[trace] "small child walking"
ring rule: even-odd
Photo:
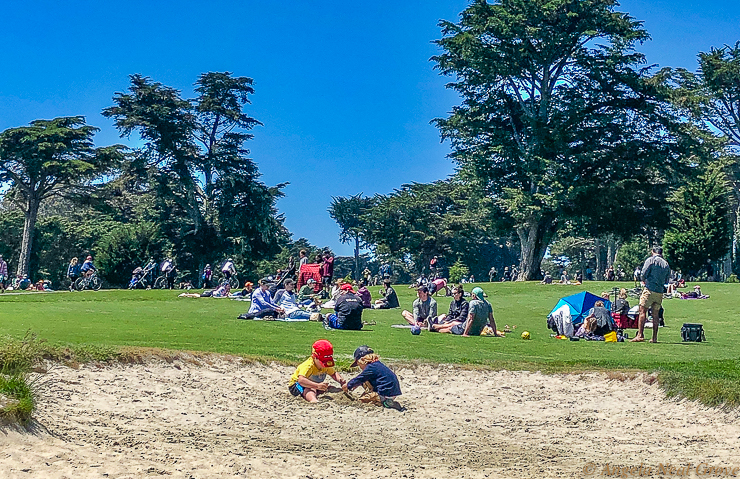
[[[387,408],[392,408],[401,411],[405,409],[394,399],[402,394],[397,376],[385,365],[381,362],[379,357],[367,344],[357,348],[354,353],[355,360],[351,367],[359,366],[362,371],[359,375],[349,381],[343,389],[347,392],[361,385],[366,390],[360,400],[366,402],[376,402]]]
[[[318,396],[327,390],[329,385],[324,381],[327,375],[331,377],[343,387],[346,387],[346,381],[334,370],[333,350],[333,346],[329,341],[321,339],[315,342],[312,347],[312,355],[305,361],[299,365],[291,377],[288,388],[290,392],[293,396],[300,396],[309,402],[318,402]]]

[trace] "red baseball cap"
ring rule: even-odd
[[[333,347],[331,343],[327,340],[317,340],[313,345],[313,352],[312,356],[317,359],[323,363],[325,367],[334,367],[333,352]]]
[[[344,283],[340,288],[341,290],[348,291],[353,291],[353,288],[351,284],[349,283]]]

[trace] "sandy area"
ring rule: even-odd
[[[256,478],[396,478],[572,477],[605,476],[605,464],[629,466],[691,465],[693,476],[698,463],[720,466],[740,467],[740,413],[705,408],[692,402],[665,400],[659,388],[644,376],[620,381],[603,374],[545,376],[538,373],[469,371],[451,367],[396,367],[404,393],[400,402],[408,408],[404,413],[349,401],[340,393],[326,395],[319,405],[311,405],[289,395],[286,385],[293,368],[277,365],[254,365],[235,359],[215,357],[199,365],[183,357],[172,362],[152,361],[144,365],[86,366],[76,369],[54,365],[46,376],[46,392],[30,432],[7,426],[0,428],[0,478],[137,478],[144,477],[211,478],[241,477]]]

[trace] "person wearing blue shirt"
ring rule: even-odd
[[[252,293],[251,300],[251,304],[248,312],[239,316],[239,319],[249,319],[262,318],[268,316],[275,316],[286,313],[284,309],[274,303],[269,291],[270,283],[264,278],[259,281],[259,287]]]
[[[92,256],[87,256],[80,270],[83,274],[86,277],[90,277],[96,270],[96,269],[93,263],[93,259]]]
[[[380,360],[379,356],[366,344],[357,348],[354,353],[355,360],[351,367],[359,366],[362,372],[343,386],[344,392],[349,392],[362,384],[365,393],[359,400],[366,402],[380,402],[384,407],[400,410],[404,409],[393,399],[402,394],[397,376],[385,365]],[[377,394],[377,400],[372,394]]]

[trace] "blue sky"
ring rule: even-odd
[[[347,2],[155,1],[117,2],[5,2],[0,27],[0,130],[26,124],[34,119],[81,114],[101,130],[95,138],[98,145],[123,142],[109,120],[99,112],[111,104],[113,93],[127,89],[129,74],[138,73],[178,89],[188,98],[198,74],[209,71],[227,71],[254,79],[256,92],[247,111],[265,125],[256,129],[249,147],[266,183],[291,182],[278,205],[294,238],[307,237],[313,244],[330,246],[341,255],[351,255],[352,248],[338,242],[338,228],[326,211],[333,196],[387,193],[404,183],[437,181],[453,172],[453,164],[446,158],[449,148],[429,121],[444,115],[458,102],[454,94],[443,87],[447,80],[437,74],[428,58],[439,52],[431,42],[440,37],[439,19],[455,20],[469,2],[460,0]],[[641,47],[651,64],[696,69],[696,53],[740,40],[740,1],[624,0],[620,9],[643,21],[653,40]]]

